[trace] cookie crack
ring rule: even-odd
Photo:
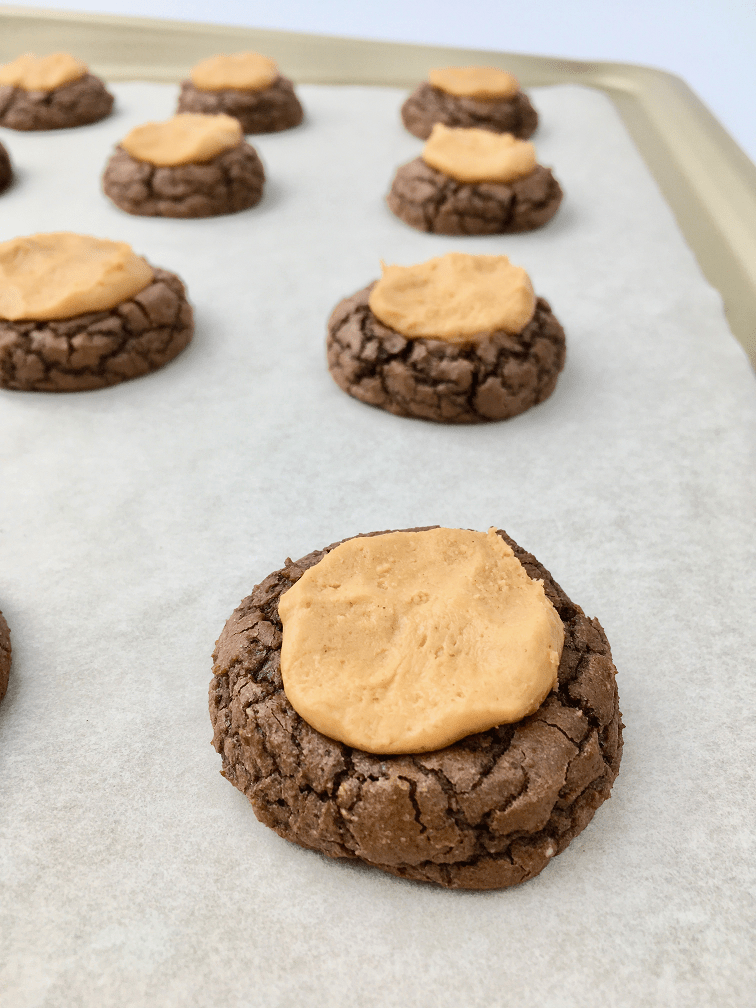
[[[577,751],[576,756],[582,751],[582,747],[586,739],[581,740],[581,742],[577,742],[573,739],[570,736],[562,727],[545,719],[539,719],[545,725],[557,731],[564,736],[566,740],[576,747]]]
[[[401,774],[396,779],[405,781],[408,785],[409,789],[408,793],[408,797],[413,808],[416,822],[420,828],[420,835],[427,834],[427,827],[422,820],[421,810],[416,798],[417,786],[415,781]]]
[[[443,812],[446,817],[451,820],[458,829],[467,833],[475,835],[476,829],[468,821],[456,803],[456,793],[451,783],[441,770],[429,768],[424,766],[412,758],[412,763],[420,774],[436,780],[443,791],[446,798],[446,806]]]

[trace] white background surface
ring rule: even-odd
[[[50,0],[36,4],[19,2],[16,6],[32,6],[201,21],[390,40],[529,53],[592,60],[607,60],[656,66],[683,77],[755,162],[756,158],[756,5],[750,0],[505,0],[382,0],[372,3],[351,0],[237,0],[155,0]]]
[[[0,984],[3,1008],[249,1008],[468,1008],[532,1005],[542,1008],[750,1008],[755,983],[752,914],[754,791],[752,694],[756,389],[752,370],[609,101],[597,92],[567,87],[533,92],[543,118],[536,145],[567,191],[564,207],[547,227],[528,235],[457,240],[416,233],[392,217],[381,201],[392,172],[421,149],[397,120],[401,91],[302,87],[308,120],[300,129],[254,139],[269,173],[264,201],[246,213],[202,221],[151,220],[123,215],[98,192],[99,174],[113,144],[138,122],[171,114],[174,87],[117,84],[117,114],[91,127],[52,134],[11,134],[20,181],[3,199],[0,239],[37,230],[74,229],[120,239],[186,279],[198,325],[192,345],[162,371],[108,390],[62,395],[0,392],[0,603],[12,629],[14,664],[8,693],[0,707]],[[239,599],[281,562],[358,531],[432,524],[505,529],[542,560],[575,601],[604,624],[613,647],[627,732],[625,754],[614,793],[583,834],[535,880],[515,889],[489,894],[448,892],[307,853],[258,824],[246,799],[219,776],[206,705],[212,644]],[[450,249],[507,254],[526,267],[568,331],[568,363],[550,400],[508,422],[460,429],[398,418],[355,402],[335,387],[324,366],[324,323],[333,305],[377,275],[378,260],[419,261]]]

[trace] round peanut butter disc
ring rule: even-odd
[[[239,120],[224,114],[211,115],[196,113],[179,113],[168,120],[160,122],[149,122],[134,128],[121,142],[120,146],[138,160],[162,167],[205,162],[238,145],[244,140]]]
[[[436,123],[423,149],[422,158],[425,163],[446,175],[464,183],[491,182],[507,183],[531,175],[537,166],[535,148],[531,143],[517,139],[511,134],[500,134],[476,128],[450,128],[441,123]]]
[[[291,705],[312,727],[329,737],[368,752],[389,754],[431,751],[500,724],[514,722],[535,711],[555,685],[564,638],[563,624],[544,592],[542,582],[531,580],[507,544],[491,529],[488,534],[458,529],[435,529],[419,532],[397,532],[349,540],[331,551],[280,598],[279,611],[283,626],[281,667],[284,689]]]
[[[453,252],[413,266],[382,265],[383,275],[370,294],[369,307],[379,320],[403,335],[412,338],[422,337],[456,343],[469,342],[499,329],[512,334],[520,333],[534,315],[536,299],[526,270],[511,264],[506,256],[478,256]]]
[[[128,244],[67,232],[57,232],[15,238],[0,244],[0,318],[12,321],[65,319],[91,312],[106,311],[141,292],[153,281],[153,271],[145,259],[136,255]]]
[[[279,76],[276,63],[271,59],[255,52],[246,52],[229,55],[217,55],[201,61],[192,68],[190,75],[192,82],[198,89],[206,91],[218,91],[228,89],[233,89],[253,91],[262,90],[270,86]]]
[[[484,100],[498,100],[512,98],[520,89],[517,79],[505,71],[490,67],[448,67],[430,70],[428,78],[429,83],[434,87],[456,97],[465,97]]]
[[[0,85],[9,85],[29,91],[51,91],[65,84],[70,83],[83,77],[89,72],[86,64],[67,53],[59,52],[43,57],[37,57],[31,53],[23,54],[11,63],[0,66]]]

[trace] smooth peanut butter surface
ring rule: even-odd
[[[517,79],[505,71],[490,67],[449,67],[430,70],[428,79],[431,85],[451,95],[458,97],[467,97],[482,100],[498,100],[512,98],[520,89]]]
[[[179,113],[168,120],[160,122],[148,122],[133,129],[121,142],[120,146],[138,160],[162,167],[205,162],[240,144],[244,140],[239,120],[225,114],[211,115],[196,113]]]
[[[29,91],[50,91],[84,77],[88,72],[87,65],[69,54],[63,52],[59,52],[43,57],[37,57],[31,53],[23,54],[11,63],[0,66],[0,85],[9,85]]]
[[[193,84],[200,90],[213,91],[232,89],[256,91],[269,87],[279,76],[276,63],[271,59],[255,52],[247,52],[228,55],[223,54],[211,57],[201,61],[192,68],[190,75]]]
[[[535,297],[529,277],[524,269],[512,265],[506,256],[478,256],[454,252],[412,266],[382,265],[383,275],[370,294],[369,306],[379,320],[404,336],[443,340],[451,343],[474,342],[497,330],[515,334],[521,332],[535,312]]]
[[[89,312],[105,311],[138,294],[152,282],[154,272],[145,259],[136,255],[128,244],[67,232],[59,232],[19,237],[0,244],[0,318],[13,321],[65,319]]]
[[[330,737],[369,752],[390,754],[431,751],[500,724],[514,722],[535,711],[555,685],[564,636],[562,623],[539,582],[531,580],[506,543],[491,529],[488,534],[458,529],[433,529],[421,532],[398,532],[349,540],[331,551],[280,598],[279,611],[284,626],[281,663],[284,690],[292,706],[312,727]]]
[[[436,123],[423,149],[422,158],[426,164],[459,181],[468,183],[485,182],[507,183],[532,174],[537,165],[535,149],[531,143],[517,139],[511,134],[499,134],[486,130],[474,128],[450,128],[441,123]]]

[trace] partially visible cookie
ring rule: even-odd
[[[86,64],[65,53],[58,53],[38,59],[29,53],[0,68],[0,125],[22,131],[46,130],[75,127],[99,121],[111,113],[114,100],[99,78],[89,73]]]
[[[255,53],[240,53],[229,56],[218,56],[202,61],[192,69],[190,80],[182,82],[177,111],[213,114],[223,113],[238,119],[245,134],[276,132],[298,126],[303,118],[303,110],[290,80],[279,74],[274,61]]]
[[[622,726],[610,646],[598,621],[586,618],[537,560],[500,531],[531,579],[541,579],[565,631],[557,685],[534,715],[462,739],[440,750],[406,755],[375,755],[333,740],[315,730],[293,709],[285,694],[280,670],[282,629],[278,608],[280,597],[339,543],[311,553],[265,578],[231,615],[216,645],[209,703],[215,747],[223,759],[223,775],[249,798],[258,819],[286,839],[334,858],[356,859],[402,878],[436,883],[452,889],[494,889],[517,884],[535,876],[582,831],[608,796],[619,769],[622,747]]]
[[[545,298],[534,298],[532,311],[518,333],[499,328],[481,332],[477,338],[453,340],[406,335],[377,318],[369,302],[376,286],[372,284],[339,303],[329,318],[327,340],[328,367],[334,380],[348,395],[396,415],[453,424],[479,423],[510,418],[545,400],[553,391],[565,360],[565,333]]]
[[[13,170],[9,155],[4,145],[0,142],[0,193],[9,187],[13,178]]]
[[[429,73],[429,80],[422,83],[411,93],[402,106],[401,115],[405,128],[420,139],[428,139],[434,125],[439,122],[451,127],[479,128],[501,133],[510,133],[525,140],[534,133],[538,124],[538,116],[529,99],[510,74],[491,68],[446,68]]]
[[[0,699],[1,701],[6,692],[8,684],[11,661],[11,653],[10,632],[7,623],[0,611]]]
[[[130,214],[179,218],[197,218],[237,212],[255,206],[261,198],[264,184],[264,170],[256,150],[244,141],[238,121],[230,116],[183,113],[164,123],[149,123],[132,131],[120,144],[107,164],[103,177],[103,191],[118,206]]]
[[[163,366],[187,346],[193,333],[193,314],[182,282],[175,274],[151,266],[141,257],[135,256],[128,245],[67,233],[58,233],[11,240],[0,247],[0,388],[28,391],[81,391],[109,386],[146,374]]]

